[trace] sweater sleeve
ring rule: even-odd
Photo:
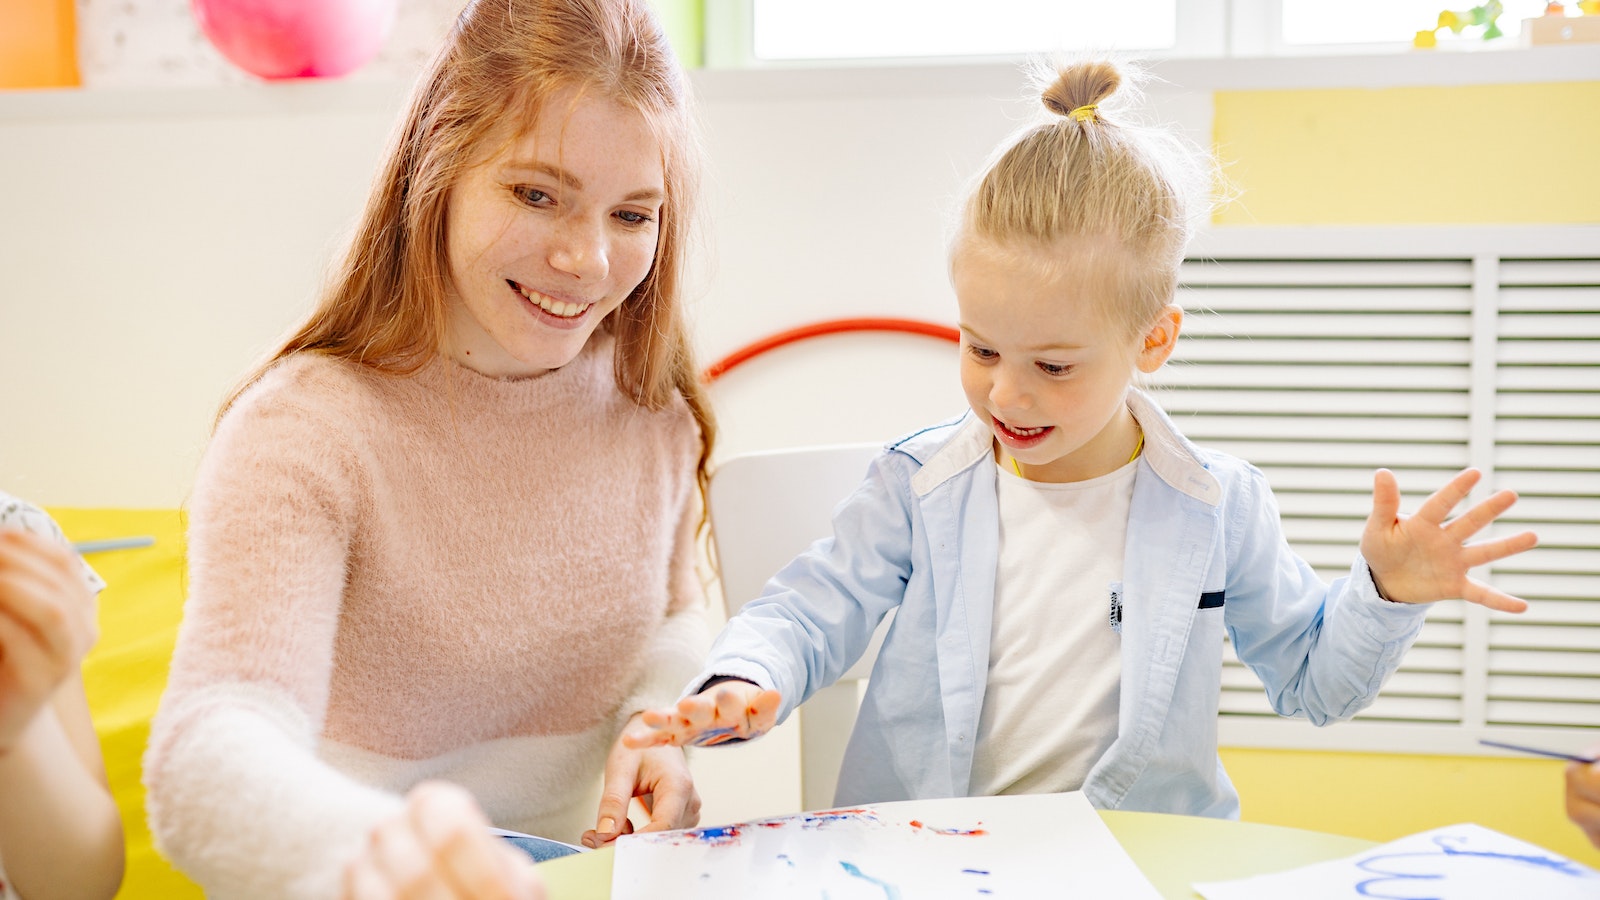
[[[326,710],[346,564],[361,504],[361,469],[341,437],[349,423],[329,421],[284,392],[257,384],[228,414],[217,430],[197,477],[189,512],[188,593],[167,689],[153,727],[144,766],[150,827],[163,852],[215,897],[336,897],[345,862],[358,851],[372,826],[401,807],[400,798],[364,787],[317,759],[315,745]]]
[[[640,677],[619,710],[619,719],[625,720],[635,712],[672,705],[680,695],[682,686],[704,661],[710,638],[702,576],[698,565],[701,507],[691,479],[676,527],[669,570],[669,597],[666,614],[643,658]]]

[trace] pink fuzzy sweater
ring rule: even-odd
[[[170,676],[144,763],[150,820],[160,848],[214,897],[333,897],[343,868],[375,822],[399,809],[401,793],[425,777],[451,779],[474,791],[495,825],[570,841],[594,823],[605,756],[628,714],[672,701],[704,657],[703,601],[694,562],[696,430],[686,402],[656,413],[634,405],[614,386],[611,338],[599,333],[572,364],[536,379],[496,381],[439,358],[408,378],[309,353],[283,360],[245,392],[220,423],[197,477],[190,508],[188,598]]]

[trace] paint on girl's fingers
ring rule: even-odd
[[[703,731],[689,739],[689,744],[693,746],[709,746],[720,743],[739,737],[738,731],[734,728],[720,728]]]

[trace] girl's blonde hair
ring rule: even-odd
[[[449,198],[466,171],[510,144],[535,121],[550,97],[567,87],[609,99],[638,112],[651,126],[663,155],[665,197],[660,210],[656,255],[644,281],[600,326],[616,336],[614,375],[619,389],[642,406],[659,410],[683,395],[699,427],[701,446],[697,475],[703,496],[717,427],[694,361],[682,310],[687,250],[701,157],[684,74],[645,0],[471,0],[461,13],[445,43],[422,76],[387,151],[352,240],[311,316],[223,402],[218,417],[274,362],[296,352],[324,353],[396,374],[414,373],[439,351],[445,331],[450,274],[446,226]]]
[[[977,238],[1047,270],[1091,260],[1112,265],[1117,292],[1106,312],[1131,329],[1141,331],[1174,296],[1181,262],[1197,216],[1204,214],[1209,167],[1204,155],[1166,131],[1117,122],[1102,107],[1121,88],[1124,100],[1138,92],[1128,79],[1136,71],[1105,59],[1053,66],[1041,72],[1041,102],[1053,116],[1020,132],[1000,148],[981,175],[963,207],[957,242]]]

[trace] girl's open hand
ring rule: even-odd
[[[627,746],[639,748],[667,744],[682,746],[709,746],[735,739],[750,739],[764,734],[774,726],[781,698],[778,692],[763,689],[749,682],[736,680],[719,683],[681,700],[673,708],[647,711],[638,717],[623,731],[622,742]]]
[[[70,549],[53,540],[27,532],[0,530],[0,754],[12,746],[55,691],[75,670],[97,637],[94,598]]]
[[[1501,611],[1522,612],[1528,603],[1469,577],[1467,570],[1534,548],[1538,540],[1532,531],[1470,545],[1467,541],[1506,511],[1517,500],[1514,491],[1502,490],[1446,522],[1452,510],[1466,498],[1482,475],[1475,469],[1465,469],[1427,499],[1413,516],[1399,514],[1400,491],[1393,472],[1379,468],[1374,477],[1373,508],[1359,545],[1381,595],[1391,601],[1421,604],[1455,597]]]

